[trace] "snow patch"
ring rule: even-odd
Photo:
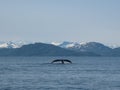
[[[56,45],[54,46],[58,46],[62,43],[52,42],[51,44]]]

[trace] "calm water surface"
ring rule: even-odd
[[[72,64],[50,64],[51,61],[61,57],[0,57],[0,90],[120,90],[120,57],[65,57],[63,58],[69,59],[74,63]]]

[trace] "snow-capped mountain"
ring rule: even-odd
[[[111,51],[113,49],[109,47],[107,46],[106,46],[103,44],[96,42],[80,42],[82,43],[74,42],[62,42],[64,43],[57,44],[57,45],[53,43],[53,45],[54,45],[64,48],[72,50],[79,52],[82,52],[80,51],[85,52],[91,52],[102,55]]]
[[[4,42],[6,41],[1,41],[0,44],[0,48],[19,48],[24,45],[29,44],[32,42],[24,41],[10,41]]]

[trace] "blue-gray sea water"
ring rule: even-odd
[[[120,90],[120,57],[0,57],[0,90]],[[59,59],[57,58],[64,58],[69,59],[74,63],[70,64],[51,64],[50,62],[55,59]]]

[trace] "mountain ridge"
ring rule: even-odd
[[[82,43],[72,42],[64,42],[62,43],[61,43],[58,45],[57,46],[71,50],[79,52],[90,52],[98,54],[102,56],[120,56],[120,55],[119,53],[116,53],[120,51],[120,50],[116,50],[120,48],[119,47],[115,48],[112,48],[108,46],[98,42],[86,42]]]
[[[18,48],[4,48],[0,49],[0,56],[100,56],[98,55],[93,53],[85,52],[78,52],[70,50],[56,46],[55,46],[51,44],[40,43],[37,43],[33,44],[23,45],[22,47]]]
[[[27,43],[23,42],[25,43],[19,42],[21,43],[17,42],[18,43],[11,42],[6,43],[8,44],[3,43],[5,44],[2,43],[4,47],[2,48],[0,48],[0,56],[120,56],[120,47],[116,48],[110,48],[110,47],[98,42],[89,42],[83,43],[71,42],[55,43],[56,42],[48,43]],[[0,43],[1,45],[1,41]]]
[[[23,46],[24,45],[37,43],[37,42],[26,41],[0,41],[0,48],[19,48]],[[51,44],[57,46],[59,46],[64,48],[76,46],[77,47],[78,46],[79,48],[80,45],[84,45],[88,43],[92,43],[90,42],[74,42],[65,41],[61,42],[55,42],[45,43],[47,44]],[[120,47],[120,46],[116,45],[105,45],[109,47],[109,48],[113,48],[112,49]],[[42,42],[38,42],[39,43],[40,43]],[[98,43],[100,42],[95,42]],[[102,44],[102,43],[101,42],[101,44]],[[65,44],[66,44],[67,45],[65,45]],[[103,43],[103,45],[104,45],[104,44]],[[63,45],[64,45],[64,46],[63,46]]]

